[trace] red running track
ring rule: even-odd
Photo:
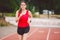
[[[60,28],[41,28],[34,27],[30,28],[30,30],[27,37],[26,36],[27,40],[60,40]],[[17,33],[13,33],[11,34],[10,34],[0,39],[1,40],[18,40],[18,38]]]

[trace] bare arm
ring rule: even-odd
[[[29,20],[31,23],[32,18],[32,14],[29,10]]]
[[[29,18],[32,18],[32,14],[29,10]]]
[[[20,10],[17,10],[16,13],[16,23],[18,20],[18,11]]]
[[[17,10],[16,13],[16,22],[18,22],[18,21],[23,14],[20,14],[19,18],[18,15],[19,10]]]

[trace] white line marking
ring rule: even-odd
[[[49,40],[49,36],[51,31],[51,29],[49,28],[46,40]]]
[[[1,40],[2,40],[16,33],[12,33],[10,34],[9,34],[6,36],[0,39]]]
[[[33,35],[31,34],[33,34],[39,29],[36,29],[30,33],[28,37],[27,35],[27,38],[31,36]]]

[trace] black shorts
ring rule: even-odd
[[[30,29],[29,25],[28,27],[24,28],[17,28],[17,32],[19,35],[23,35],[24,33],[28,33]]]

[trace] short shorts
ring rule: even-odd
[[[24,33],[28,33],[30,29],[30,27],[28,26],[25,28],[17,28],[17,32],[19,35],[23,35]]]

